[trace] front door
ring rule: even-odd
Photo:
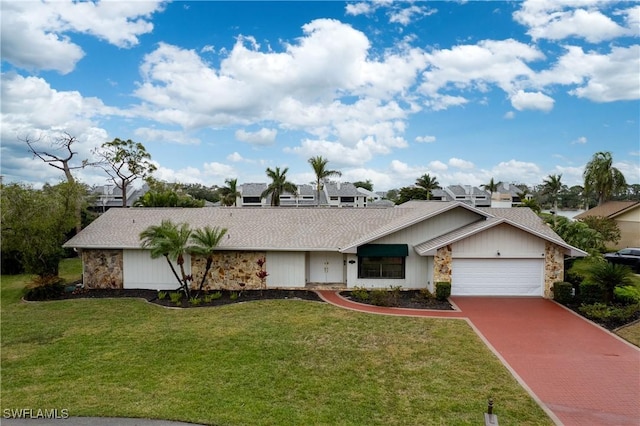
[[[344,283],[344,256],[342,253],[324,252],[310,252],[310,274],[309,281],[313,283]]]

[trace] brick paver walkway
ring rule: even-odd
[[[481,337],[514,375],[551,416],[557,422],[567,426],[602,425],[640,425],[640,349],[630,344],[551,301],[539,298],[453,297],[452,301],[461,311],[448,312],[376,307],[354,303],[342,298],[332,291],[318,291],[322,298],[328,302],[345,308],[378,314],[435,317],[467,318]]]

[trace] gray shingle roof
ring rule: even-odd
[[[432,201],[410,201],[394,208],[370,209],[290,208],[272,208],[268,207],[257,209],[237,208],[137,208],[108,210],[81,232],[66,243],[65,247],[131,249],[140,248],[139,234],[149,226],[160,224],[162,220],[169,219],[176,223],[188,223],[193,229],[207,226],[217,226],[229,229],[227,235],[219,245],[221,250],[340,250],[345,251],[392,233],[428,218],[461,206],[477,213],[479,218],[499,219],[550,241],[570,248],[537,215],[527,208],[494,209],[490,208],[473,208],[458,202]],[[455,234],[451,233],[444,238],[455,238]],[[453,231],[468,232],[471,229]]]
[[[241,190],[242,196],[261,196],[262,192],[267,188],[267,183],[246,183],[241,185]]]
[[[363,196],[352,183],[347,182],[343,182],[339,184],[339,189],[337,183],[333,182],[326,182],[325,185],[327,193],[331,196]]]

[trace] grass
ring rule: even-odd
[[[628,341],[637,346],[640,347],[640,322],[637,322],[630,325],[624,327],[616,331],[616,335],[617,334]]]
[[[35,303],[19,302],[27,276],[2,277],[1,408],[67,408],[71,416],[103,416],[157,418],[221,425],[300,425],[378,425],[481,424],[488,397],[495,399],[495,411],[502,425],[543,425],[552,423],[463,320],[385,317],[354,312],[315,302],[272,300],[213,308],[180,310],[166,309],[140,301],[123,299],[72,300]],[[80,271],[72,261],[61,270],[70,278]]]

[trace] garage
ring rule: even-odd
[[[130,289],[172,290],[177,289],[180,285],[173,274],[169,265],[164,257],[152,259],[148,250],[123,250],[123,269],[124,273],[123,280],[123,288]],[[185,272],[187,275],[191,273],[191,261],[189,255],[185,255]],[[177,273],[180,274],[179,267],[174,263]]]
[[[452,270],[452,285],[451,291],[452,295],[465,296],[543,296],[544,282],[544,259],[533,259],[474,259],[464,258],[462,259],[453,259]]]

